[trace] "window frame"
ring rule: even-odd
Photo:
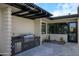
[[[41,32],[42,34],[46,34],[46,23],[45,22],[41,22],[42,26],[41,24]],[[43,27],[44,27],[44,28],[43,29]]]
[[[68,24],[67,23],[50,23],[50,24],[48,24],[49,27],[48,27],[49,29],[48,29],[48,32],[49,34],[67,34],[68,33]],[[66,26],[67,28],[65,31],[63,27]],[[52,24],[53,27],[50,29],[50,26]],[[61,32],[59,31],[59,28],[64,30],[61,30]],[[54,30],[52,31],[52,30]],[[61,26],[61,27],[60,26]],[[52,29],[53,28],[53,29]],[[51,32],[50,31],[51,31]],[[66,32],[65,32],[66,31]]]

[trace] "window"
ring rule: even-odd
[[[76,27],[76,23],[69,23],[69,32],[73,33],[77,32],[76,29],[77,31]]]
[[[64,34],[68,32],[68,28],[66,23],[56,23],[52,24],[48,24],[49,28],[48,26],[48,33],[53,34]]]
[[[42,34],[46,34],[46,23],[42,23]]]
[[[57,25],[59,26],[57,27],[58,31],[59,34],[63,34],[67,33],[68,30],[66,29],[68,29],[67,24],[63,23]]]
[[[53,24],[48,24],[48,33],[50,33],[51,34],[55,32],[55,25]]]

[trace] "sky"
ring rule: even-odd
[[[52,14],[54,15],[52,16],[57,16],[68,15],[69,13],[72,14],[76,14],[77,12],[77,8],[79,5],[78,3],[39,3],[35,4],[42,8],[46,10]]]

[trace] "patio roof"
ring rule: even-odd
[[[49,17],[48,19],[52,20],[61,19],[70,18],[79,17],[79,14],[71,14],[73,15],[68,15],[55,17]]]
[[[33,19],[45,17],[49,17],[53,15],[52,14],[41,8],[33,3],[6,3],[9,5],[17,8],[21,10],[14,12],[12,12],[12,15],[19,16],[20,17]]]

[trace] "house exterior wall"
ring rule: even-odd
[[[35,31],[34,31],[36,36],[40,36],[41,31],[40,27],[41,28],[40,24],[41,25],[40,21],[41,23],[41,21],[40,17],[39,19],[35,19],[34,22],[34,27]]]
[[[42,18],[41,24],[42,24],[42,22],[44,23],[46,23],[46,34],[43,34],[41,33],[42,41],[43,41],[48,38],[48,33],[47,33],[47,24],[48,24],[48,19],[45,18]],[[42,26],[42,25],[41,26]]]
[[[36,36],[40,36],[40,45],[41,45],[43,40],[46,39],[47,35],[47,29],[46,28],[46,32],[46,34],[42,34],[41,30],[42,26],[42,22],[46,23],[47,24],[47,21],[46,18],[38,18],[40,19],[36,19],[34,20],[35,28],[34,26],[35,30],[35,34]],[[47,28],[47,25],[46,26],[46,27]]]
[[[35,27],[34,26],[35,30],[35,34],[36,36],[40,36],[40,46],[42,44],[42,40],[41,29],[41,23],[42,19],[40,17],[39,19],[35,19],[34,21]]]
[[[31,33],[34,34],[34,21],[30,19],[22,18],[23,17],[12,16],[12,34],[13,32],[12,36],[19,36],[17,35],[23,34],[27,34]],[[14,34],[15,35],[13,35],[13,34]]]

